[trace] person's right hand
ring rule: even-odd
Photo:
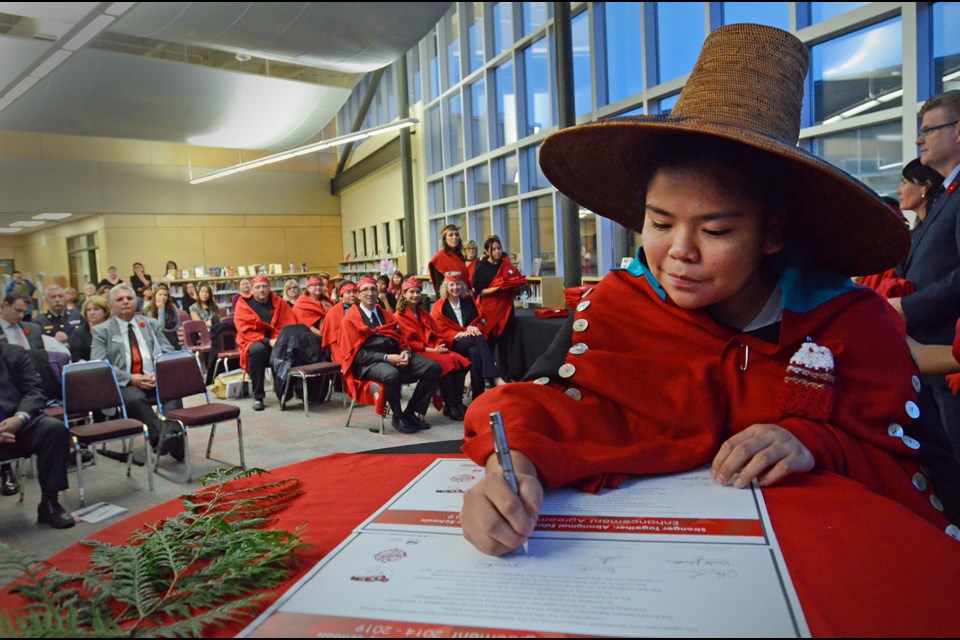
[[[464,495],[464,502],[460,517],[464,537],[479,550],[490,555],[502,556],[521,546],[533,532],[543,501],[543,488],[536,476],[531,473],[519,472],[521,468],[533,470],[532,464],[521,454],[514,452],[513,457],[518,470],[516,476],[520,492],[516,495],[504,479],[494,456],[488,464],[485,477]]]
[[[154,389],[156,382],[153,374],[131,374],[131,384],[141,389],[148,390]]]

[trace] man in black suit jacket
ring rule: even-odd
[[[42,493],[42,499],[38,509],[38,522],[48,524],[55,528],[66,528],[74,525],[73,517],[58,503],[58,493],[68,487],[67,476],[70,442],[69,434],[63,423],[42,413],[47,400],[42,390],[40,377],[23,348],[0,342],[0,451],[7,452],[13,450],[25,456],[33,454],[37,456],[38,478]]]
[[[20,346],[26,349],[44,349],[42,338],[43,333],[40,326],[34,323],[24,321],[24,317],[30,309],[32,304],[29,299],[12,294],[8,294],[0,305],[0,327],[7,338],[8,343]]]
[[[936,170],[945,177],[941,190],[921,225],[914,231],[909,255],[900,269],[902,276],[915,284],[917,292],[902,298],[894,298],[889,301],[906,321],[908,335],[923,344],[951,345],[954,339],[955,326],[960,315],[960,193],[957,189],[960,178],[960,91],[953,90],[927,100],[920,112],[922,123],[916,143],[920,149],[922,163]],[[954,396],[947,387],[943,376],[924,376],[920,398],[921,418],[939,422],[949,435],[955,455],[960,456],[960,396]]]

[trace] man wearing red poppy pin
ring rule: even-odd
[[[39,325],[23,320],[31,305],[30,301],[26,298],[20,297],[14,294],[8,294],[0,305],[0,325],[9,344],[14,344],[27,349],[44,349],[42,338],[43,331]]]
[[[162,423],[153,408],[151,400],[155,395],[155,360],[163,353],[174,351],[157,320],[136,313],[137,301],[134,289],[129,285],[121,283],[111,289],[107,298],[111,308],[111,318],[92,328],[91,360],[106,360],[113,366],[129,418],[143,422],[147,425],[151,444],[161,453],[169,452],[176,460],[182,461],[184,456],[182,434],[171,432],[162,445],[159,440]]]
[[[264,408],[264,390],[265,372],[270,360],[271,352],[283,327],[298,323],[293,310],[282,298],[273,294],[267,277],[259,276],[252,280],[253,295],[247,298],[241,298],[237,304],[234,317],[237,330],[237,346],[241,353],[241,367],[250,375],[251,389],[254,398],[253,409],[261,412]]]

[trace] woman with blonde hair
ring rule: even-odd
[[[302,292],[298,281],[292,278],[285,281],[284,285],[282,298],[292,308],[295,304],[297,299],[301,296]]]
[[[81,307],[80,315],[83,321],[71,334],[68,341],[72,362],[89,361],[92,343],[92,328],[106,321],[111,315],[110,307],[105,297],[94,295],[86,297]]]

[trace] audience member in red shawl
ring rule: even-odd
[[[462,243],[458,226],[450,224],[444,227],[441,233],[441,248],[428,263],[430,275],[434,290],[438,292],[445,275],[453,273],[459,274],[468,290],[472,289],[472,280],[470,280],[462,249]]]
[[[343,281],[338,291],[340,300],[326,314],[320,328],[321,332],[321,348],[330,350],[332,360],[336,362],[342,362],[339,344],[340,330],[342,321],[348,309],[352,306],[357,304],[357,285],[350,281]]]
[[[247,298],[240,298],[235,311],[234,320],[237,331],[236,343],[241,353],[240,359],[242,368],[249,374],[254,401],[253,409],[260,412],[264,409],[264,387],[265,371],[269,363],[272,349],[283,327],[298,323],[290,306],[281,298],[272,293],[268,279],[260,275],[252,280],[253,294]]]
[[[361,279],[358,287],[359,304],[349,309],[341,323],[340,344],[345,384],[358,391],[359,381],[372,380],[382,383],[384,395],[392,413],[392,426],[401,433],[410,433],[429,428],[423,417],[438,386],[441,374],[440,364],[412,352],[401,334],[398,322],[393,314],[377,306],[377,283],[370,277]],[[417,383],[405,410],[401,409],[401,383]]]
[[[457,275],[447,275],[439,291],[440,299],[432,306],[431,315],[435,322],[441,339],[447,344],[452,346],[453,351],[468,358],[471,364],[471,385],[472,399],[476,399],[485,390],[485,382],[489,381],[495,386],[505,384],[498,365],[483,334],[483,320],[472,298],[467,296],[462,282]]]
[[[509,344],[509,336],[515,322],[514,300],[519,288],[526,285],[526,279],[505,254],[499,237],[491,234],[484,243],[484,257],[478,261],[474,277],[475,290],[478,294],[478,301],[485,325],[484,331],[492,350],[496,350],[498,361],[504,364],[510,360],[504,352],[505,345]]]
[[[315,277],[308,280],[306,286],[306,293],[298,297],[294,305],[293,310],[298,323],[306,325],[318,338],[322,339],[320,327],[327,310],[322,303],[326,299],[320,278]]]
[[[439,363],[442,367],[440,385],[444,405],[443,414],[455,420],[463,420],[466,409],[462,402],[464,381],[470,364],[469,360],[451,350],[440,336],[435,322],[431,316],[422,306],[422,285],[416,277],[411,277],[402,286],[402,296],[398,301],[396,315],[403,335],[412,351]]]
[[[478,246],[476,242],[472,240],[465,243],[463,248],[464,256],[464,261],[467,267],[467,272],[470,282],[474,283],[474,275],[477,264],[478,256]]]

